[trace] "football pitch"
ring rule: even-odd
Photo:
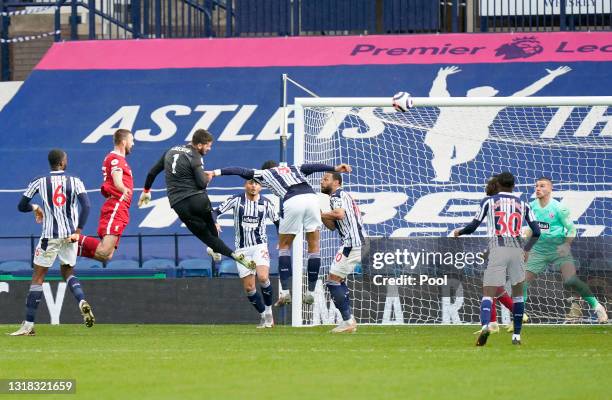
[[[612,397],[608,379],[612,370],[612,326],[524,327],[522,347],[510,345],[510,334],[503,332],[491,336],[485,348],[474,347],[476,326],[361,326],[356,334],[334,335],[328,333],[329,327],[301,328],[277,327],[260,331],[249,325],[99,325],[89,329],[79,325],[36,325],[36,337],[18,337],[0,336],[0,379],[76,379],[77,395],[20,395],[15,398],[141,399],[383,399],[603,399]],[[12,332],[18,325],[0,325],[0,332]]]

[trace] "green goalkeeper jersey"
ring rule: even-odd
[[[576,231],[574,225],[571,219],[569,209],[558,201],[552,198],[545,207],[541,207],[538,198],[530,203],[530,205],[535,215],[541,230],[541,236],[534,246],[533,250],[539,252],[556,251],[557,246],[563,244],[566,238],[576,236]]]

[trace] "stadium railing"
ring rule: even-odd
[[[22,42],[53,35],[55,40],[161,38],[260,36],[334,35],[465,32],[517,32],[583,30],[612,30],[612,0],[575,1],[571,0],[444,0],[351,0],[271,0],[265,1],[239,0],[0,0],[1,21],[0,26],[1,80],[10,80],[10,48]],[[24,18],[33,13],[49,15],[49,31],[53,26],[53,31],[19,37],[19,33],[11,33],[11,18]]]

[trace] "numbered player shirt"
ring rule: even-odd
[[[530,204],[541,231],[541,237],[534,247],[534,251],[556,251],[556,247],[564,243],[567,237],[575,236],[576,232],[574,225],[571,219],[569,209],[558,201],[552,198],[545,207],[541,206],[539,200],[535,199]]]
[[[85,188],[83,183],[79,178],[65,174],[64,171],[51,171],[48,175],[36,178],[32,180],[23,195],[30,199],[38,192],[42,200],[44,215],[41,238],[45,239],[60,238],[66,238],[76,231],[79,216],[78,201],[78,195],[85,192]]]
[[[160,166],[162,162],[165,175],[168,199],[172,207],[180,201],[199,193],[204,193],[207,183],[204,176],[204,168],[202,156],[195,148],[188,144],[183,146],[176,146],[169,149],[158,163]]]
[[[125,157],[114,151],[112,151],[104,159],[102,168],[103,178],[103,183],[101,187],[101,192],[104,197],[119,199],[124,194],[115,187],[112,175],[112,172],[119,170],[123,172],[122,179],[123,185],[133,193],[133,178],[131,169],[126,161]],[[128,198],[123,200],[127,207],[130,206],[132,198],[132,193]]]
[[[512,193],[504,192],[491,196],[486,197],[481,201],[480,208],[471,224],[461,230],[460,234],[468,234],[474,231],[480,223],[487,219],[487,235],[493,239],[489,241],[490,247],[522,247],[520,238],[523,221],[526,221],[532,229],[538,230],[534,214],[528,204]]]
[[[239,194],[229,198],[213,211],[214,218],[215,217],[233,209],[235,236],[235,247],[239,249],[267,243],[266,226],[266,218],[278,225],[279,217],[273,203],[261,195],[258,200],[254,201],[248,199],[245,194]]]
[[[334,223],[345,247],[361,247],[364,241],[363,230],[363,226],[361,213],[357,205],[349,194],[341,188],[338,188],[330,197],[330,206],[332,210],[341,208],[345,210],[345,218],[341,220],[336,220]]]
[[[295,195],[309,193],[314,193],[314,191],[308,183],[305,176],[313,172],[303,169],[304,166],[280,166],[264,170],[255,170],[253,174],[253,178],[269,189],[281,199],[286,200]]]

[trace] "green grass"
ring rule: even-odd
[[[0,378],[72,378],[77,380],[77,394],[73,396],[59,395],[29,396],[36,399],[230,399],[440,399],[603,399],[612,397],[609,381],[612,370],[612,334],[610,326],[525,327],[522,347],[511,346],[509,333],[493,334],[485,348],[474,348],[473,326],[435,326],[387,327],[361,326],[355,335],[330,335],[327,327],[303,328],[276,327],[261,332],[252,326],[134,325],[99,325],[90,329],[76,325],[37,325],[37,337],[11,337],[0,335]],[[9,332],[18,326],[0,325],[0,332]]]

